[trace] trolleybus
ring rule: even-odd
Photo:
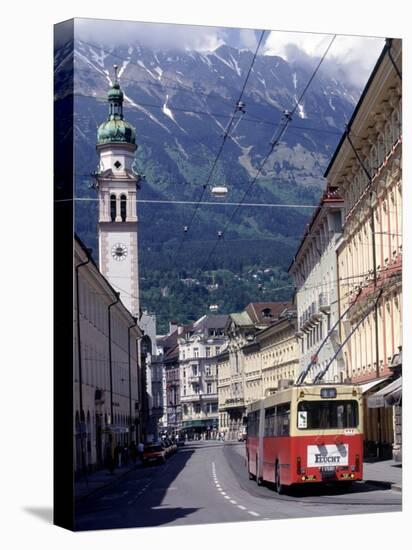
[[[284,492],[285,488],[292,485],[331,481],[342,482],[361,480],[363,473],[362,395],[360,389],[353,385],[343,384],[306,384],[290,386],[249,405],[247,411],[247,438],[246,442],[247,464],[250,479],[255,479],[259,485],[264,481],[273,482],[278,493]]]

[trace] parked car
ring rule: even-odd
[[[152,462],[164,463],[166,460],[166,453],[164,447],[159,443],[155,443],[153,444],[149,444],[145,446],[142,459],[144,466]]]

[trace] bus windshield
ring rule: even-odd
[[[319,401],[299,401],[298,406],[297,425],[298,429],[306,429],[310,430],[327,429],[354,428],[358,426],[359,417],[358,408],[358,403],[353,400],[323,400]]]

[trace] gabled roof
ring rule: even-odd
[[[206,315],[194,323],[193,328],[196,333],[202,332],[206,329],[224,329],[229,315]]]
[[[288,302],[254,302],[250,303],[246,306],[245,311],[248,315],[254,325],[259,324],[259,325],[264,324],[262,325],[270,324],[274,321],[279,318],[280,314],[286,309],[291,308],[291,304],[288,300]]]
[[[250,317],[246,311],[244,311],[240,313],[234,313],[230,314],[228,321],[231,320],[237,325],[240,326],[253,326],[253,323]]]

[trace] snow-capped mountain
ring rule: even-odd
[[[238,111],[226,143],[211,177],[210,171],[249,71],[253,57],[253,52],[222,46],[211,52],[153,50],[135,43],[127,47],[111,48],[76,40],[74,58],[76,180],[79,194],[93,196],[93,191],[89,189],[87,176],[97,165],[95,146],[97,126],[107,117],[107,91],[113,77],[113,64],[117,64],[119,80],[124,93],[124,116],[136,129],[137,165],[146,178],[139,196],[143,198],[173,199],[195,201],[200,197],[204,183],[228,185],[229,192],[227,200],[233,202],[240,199],[249,183],[261,168],[260,177],[248,194],[246,202],[297,203],[314,204],[324,184],[322,176],[361,92],[341,78],[337,69],[331,77],[321,68],[300,103],[298,101],[315,67],[289,63],[277,56],[257,56],[242,96],[245,113]],[[255,237],[277,237],[291,250],[311,211],[256,209],[243,208],[232,223],[232,236]],[[141,218],[150,220],[150,224],[142,224],[142,242],[177,242],[181,236],[182,221],[189,219],[193,208],[142,204],[140,208]],[[199,209],[197,224],[189,238],[214,239],[217,229],[228,219],[228,208],[203,208]],[[284,112],[295,110],[293,118],[282,140],[262,168],[261,164],[284,118]],[[69,47],[59,51],[55,60],[56,74],[64,81],[65,67],[70,65],[71,56]],[[85,231],[84,222],[80,220],[80,232]],[[89,206],[90,215],[95,215],[95,209]],[[208,194],[203,200],[216,200]]]

